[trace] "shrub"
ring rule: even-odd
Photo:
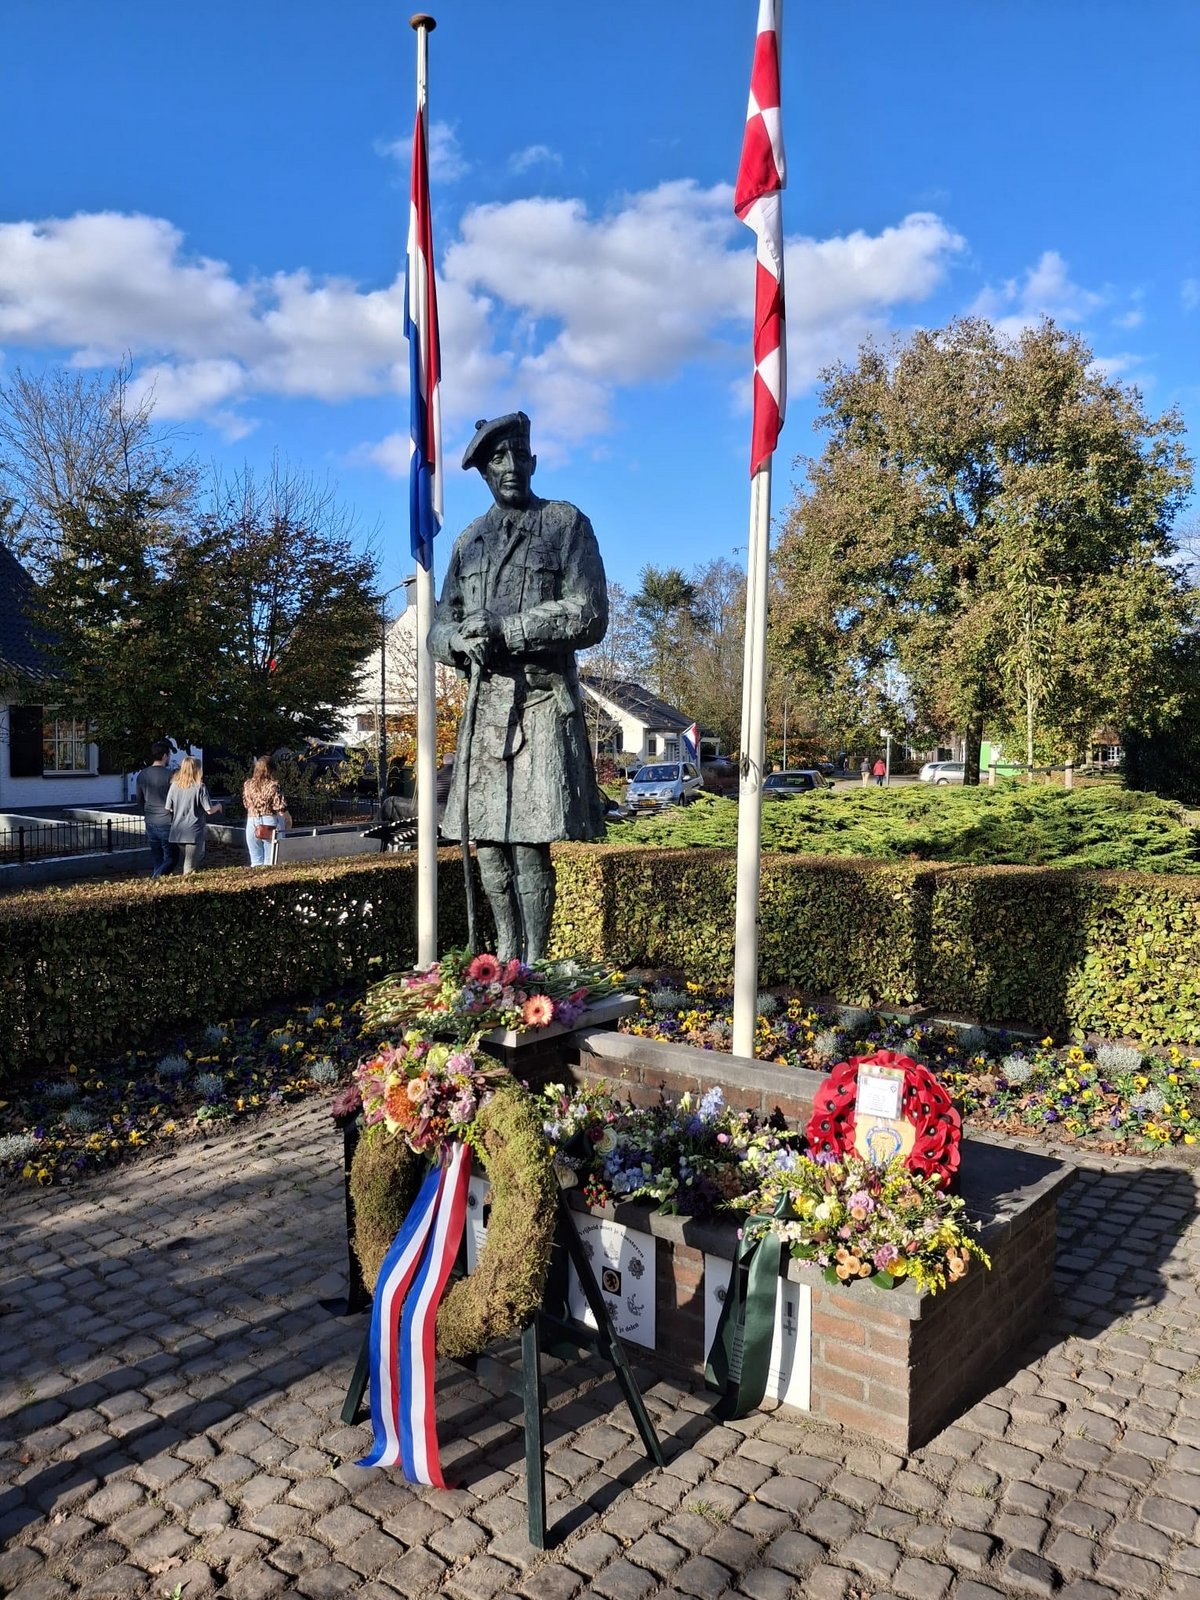
[[[415,859],[382,854],[253,872],[239,868],[206,872],[186,879],[82,884],[66,890],[33,890],[0,899],[0,1079],[74,1059],[104,1059],[121,1051],[223,1016],[254,1015],[273,1002],[314,997],[412,963],[415,957]],[[462,873],[455,852],[445,851],[439,876],[439,929],[442,946],[465,944]]]
[[[764,856],[759,897],[759,983],[835,1000],[845,1007],[926,1005],[993,1024],[1015,1023],[1167,1043],[1200,1040],[1200,877],[941,865],[795,855]],[[0,901],[0,1078],[73,1059],[101,1059],[153,1039],[159,1019],[170,1017],[172,1031],[219,1016],[252,1015],[279,1001],[303,1001],[411,964],[415,955],[415,860],[381,855],[257,872],[233,869],[155,885],[123,883],[31,892]],[[690,981],[728,985],[734,969],[735,853],[570,845],[557,848],[558,896],[550,953],[683,973]],[[439,873],[439,941],[442,949],[465,943],[461,868],[448,850]],[[162,1082],[175,1070],[163,1060],[156,1069]],[[853,1029],[853,1011],[842,1010],[841,1023]]]
[[[918,784],[890,790],[853,790],[836,795],[816,794],[763,804],[762,841],[764,851],[898,861],[918,860],[977,865],[1007,864],[1200,873],[1200,854],[1195,833],[1186,826],[1177,805],[1156,796],[1107,785],[1071,790],[1008,782],[994,789],[938,789]],[[737,803],[705,797],[685,810],[674,810],[610,827],[609,838],[615,843],[654,848],[735,848],[737,831]]]
[[[1200,883],[1194,877],[1068,872],[998,867],[935,873],[920,988],[926,1004],[996,1022],[1026,1023],[1055,1032],[1068,1028],[1112,1038],[1128,1037],[1163,1042],[1189,1042],[1200,1038]]]
[[[922,935],[923,902],[917,889],[923,869],[909,864],[780,856],[762,859],[760,903],[759,983],[785,985],[862,1004],[914,1002],[915,944]],[[557,853],[559,906],[553,931],[552,954],[578,953],[619,965],[675,969],[697,982],[728,983],[733,970],[736,861],[732,851],[627,849],[611,846],[562,846]]]

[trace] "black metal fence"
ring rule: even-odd
[[[118,816],[100,821],[76,820],[42,822],[33,819],[0,831],[0,865],[101,853],[111,853],[145,848],[147,841],[141,820]]]
[[[345,825],[368,825],[379,820],[379,802],[373,797],[317,797],[307,798],[288,804],[294,828]],[[226,804],[225,814],[215,820],[236,825],[245,821],[245,813],[240,804]]]

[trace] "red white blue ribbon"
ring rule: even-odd
[[[399,1465],[410,1482],[445,1487],[439,1461],[435,1416],[435,1327],[437,1307],[456,1256],[463,1231],[471,1161],[469,1147],[456,1142],[447,1158],[429,1171],[381,1267],[373,1303],[369,1338],[371,1411],[374,1434],[373,1448],[358,1464],[365,1467]]]

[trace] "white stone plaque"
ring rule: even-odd
[[[584,1217],[576,1213],[573,1218],[617,1333],[625,1340],[653,1350],[656,1342],[656,1242],[652,1236],[606,1219]],[[569,1268],[568,1304],[571,1317],[591,1328],[596,1326],[573,1265]]]
[[[487,1221],[490,1214],[491,1196],[491,1181],[482,1175],[474,1175],[469,1179],[465,1230],[466,1270],[468,1274],[473,1273],[486,1241]]]
[[[802,1410],[810,1410],[811,1348],[811,1291],[809,1287],[780,1278],[777,1285],[776,1314],[765,1396]],[[706,1253],[704,1261],[705,1358],[711,1349],[724,1303],[730,1288],[732,1263],[724,1258]],[[734,1378],[740,1375],[740,1344],[736,1339],[731,1362]]]

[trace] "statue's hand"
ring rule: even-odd
[[[494,646],[502,637],[502,620],[492,611],[482,609],[464,618],[457,629],[457,637],[462,641],[463,653],[479,665],[484,665]]]
[[[462,631],[453,633],[450,640],[450,648],[453,653],[482,667],[485,663],[491,647],[488,637],[466,636]]]

